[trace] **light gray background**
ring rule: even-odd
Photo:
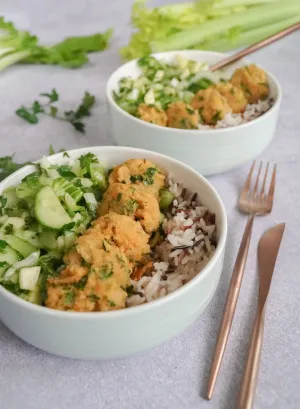
[[[248,171],[248,165],[229,173],[210,178],[224,200],[229,220],[229,235],[224,270],[217,292],[208,308],[189,329],[172,341],[145,354],[123,360],[103,362],[83,362],[64,359],[49,355],[33,348],[17,338],[0,322],[0,409],[157,409],[194,409],[199,408],[234,409],[241,378],[255,306],[256,282],[256,247],[260,234],[269,226],[285,221],[287,226],[270,294],[266,323],[265,339],[255,405],[256,409],[295,409],[300,407],[300,362],[299,351],[300,337],[299,264],[300,218],[299,214],[300,136],[299,92],[300,84],[300,32],[256,54],[253,59],[277,76],[283,87],[284,98],[276,136],[270,147],[264,152],[262,158],[276,162],[279,168],[275,205],[271,215],[256,222],[246,271],[232,332],[214,397],[211,402],[206,402],[201,396],[207,380],[207,376],[225,297],[234,260],[246,219],[235,210],[237,194]],[[58,41],[67,35],[89,34],[115,26],[115,34],[109,51],[92,56],[88,66],[74,71],[57,67],[15,66],[0,74],[1,113],[0,118],[0,156],[16,152],[16,158],[21,161],[36,159],[48,151],[50,142],[56,150],[112,143],[108,130],[104,98],[105,84],[109,75],[121,62],[118,53],[119,46],[127,42],[130,30],[129,21],[131,1],[125,0],[27,0],[1,0],[1,12],[18,25],[37,34],[44,43]],[[27,124],[14,114],[15,109],[34,100],[40,92],[47,92],[54,87],[59,91],[62,106],[69,108],[75,107],[86,89],[97,96],[97,105],[88,121],[86,136],[78,133],[67,124],[46,117],[36,126]]]

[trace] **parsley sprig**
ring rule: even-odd
[[[48,102],[43,104],[36,99],[30,107],[22,106],[15,111],[17,115],[31,124],[37,124],[39,121],[39,114],[43,114],[54,118],[68,122],[79,132],[84,133],[85,131],[85,124],[82,118],[90,116],[90,112],[95,103],[95,97],[86,91],[79,106],[78,106],[76,110],[64,111],[61,113],[55,103],[59,101],[59,95],[55,88],[49,93],[42,93],[39,95],[48,98]]]

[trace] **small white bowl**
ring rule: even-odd
[[[45,351],[66,357],[82,359],[108,359],[131,355],[160,344],[172,338],[189,326],[206,307],[211,299],[217,286],[222,269],[227,229],[227,221],[224,206],[219,196],[210,183],[191,168],[171,158],[152,152],[130,148],[118,147],[92,147],[68,151],[70,158],[75,158],[90,151],[96,155],[110,167],[121,163],[130,158],[146,158],[172,173],[174,178],[183,182],[187,188],[197,192],[200,199],[216,216],[218,243],[216,251],[207,265],[194,279],[173,293],[150,303],[117,311],[87,313],[71,312],[63,312],[35,305],[25,301],[9,292],[0,285],[0,318],[8,328],[25,341]],[[18,183],[29,173],[33,171],[33,166],[26,166],[16,172],[0,183],[0,192],[9,187]],[[61,153],[49,157],[49,161],[55,164],[64,164],[68,161]]]
[[[281,100],[281,88],[274,76],[267,72],[270,88],[270,95],[274,98],[275,102],[271,109],[258,118],[245,124],[224,129],[204,130],[186,130],[162,127],[143,121],[129,114],[118,106],[113,98],[113,91],[118,89],[119,80],[125,76],[137,77],[141,72],[137,64],[137,60],[133,60],[118,68],[110,77],[107,84],[106,93],[112,136],[119,145],[147,149],[171,156],[189,165],[206,176],[227,171],[239,166],[256,157],[268,146],[272,139],[275,131]],[[154,54],[156,58],[171,62],[178,53],[186,58],[211,64],[216,62],[225,57],[225,54],[207,51],[189,50],[191,51],[176,51]],[[248,60],[240,60],[225,71],[231,76],[236,68],[249,64]]]

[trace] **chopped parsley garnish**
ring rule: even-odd
[[[5,268],[9,266],[9,263],[5,261],[0,261],[0,268]]]
[[[69,154],[66,152],[64,152],[63,154],[63,158],[64,157],[70,158]]]
[[[150,185],[154,184],[154,176],[157,172],[158,174],[158,169],[153,167],[149,167],[145,173],[144,172],[143,183],[146,185]]]
[[[4,207],[6,206],[7,202],[7,198],[3,196],[0,196],[0,215],[3,215],[4,213]]]
[[[98,302],[96,301],[100,300],[100,297],[95,294],[91,294],[89,295],[88,296],[89,300],[93,302]]]
[[[216,123],[221,119],[221,111],[215,111],[217,112],[213,115],[212,120],[215,124]]]
[[[5,234],[6,234],[8,235],[13,233],[13,226],[12,224],[8,224],[6,225],[4,231],[5,229]]]
[[[109,251],[109,244],[104,238],[102,245],[104,250],[107,252]]]
[[[101,267],[99,277],[104,280],[105,280],[109,278],[113,275],[113,271],[111,267],[110,269],[108,265],[105,265]]]
[[[131,285],[129,286],[124,290],[126,291],[128,296],[132,295],[134,292],[134,287],[135,286]]]
[[[252,94],[250,90],[247,85],[246,85],[242,83],[240,85],[243,91],[250,96],[252,96]]]
[[[58,167],[57,166],[57,170],[59,174],[63,177],[68,178],[75,178],[76,176],[71,170],[71,166],[63,165]]]
[[[125,265],[125,261],[124,261],[123,257],[117,254],[116,257],[116,258],[119,262],[120,264]]]
[[[72,230],[75,226],[75,222],[71,222],[67,224],[65,224],[62,228],[62,233],[66,232],[67,231],[72,231]]]
[[[116,200],[118,202],[120,202],[122,197],[122,193],[118,193]]]
[[[0,240],[0,253],[3,253],[5,249],[8,245],[8,243],[4,240]]]
[[[189,114],[192,115],[195,113],[194,110],[188,107],[186,109]]]
[[[123,206],[123,211],[124,215],[130,216],[134,214],[135,212],[139,207],[139,205],[137,201],[133,199],[129,199]]]
[[[73,306],[73,305],[75,301],[75,295],[74,291],[70,291],[66,293],[64,297],[64,304],[68,306]]]
[[[138,181],[143,181],[143,176],[141,175],[134,175],[130,177],[130,179],[132,183],[136,183]]]
[[[236,94],[235,93],[233,86],[231,89],[230,87],[230,94],[232,95]]]
[[[74,283],[74,287],[78,289],[83,290],[85,287],[87,283],[88,278],[88,274],[87,274],[81,278],[78,282]]]
[[[107,299],[109,300],[107,300],[110,307],[115,307],[116,305],[114,301]]]

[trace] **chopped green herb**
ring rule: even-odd
[[[107,252],[109,251],[109,244],[104,238],[102,245],[103,245],[103,249]]]
[[[136,183],[138,181],[143,181],[143,176],[141,175],[134,175],[130,177],[130,179],[132,183]]]
[[[118,202],[120,202],[122,197],[122,193],[118,193],[116,200]]]
[[[104,280],[105,280],[111,277],[113,274],[112,268],[108,268],[110,267],[107,265],[105,265],[101,267],[100,272],[100,278]]]
[[[100,297],[95,294],[91,294],[89,295],[88,296],[89,300],[93,302],[98,302],[96,301],[100,300]]]
[[[85,287],[87,283],[88,279],[88,274],[87,274],[81,278],[78,282],[74,283],[74,287],[78,289],[83,290]]]
[[[71,170],[71,166],[66,165],[62,165],[62,166],[57,167],[57,170],[59,174],[63,177],[68,178],[75,178],[76,176]]]
[[[107,300],[110,307],[115,307],[116,305],[114,301],[107,299],[109,300]]]
[[[4,231],[5,229],[5,234],[6,234],[8,235],[13,233],[13,226],[12,224],[8,224],[6,225]]]
[[[191,115],[195,114],[195,111],[192,109],[188,107],[186,108],[188,113]]]
[[[0,196],[0,214],[1,216],[4,215],[4,207],[6,206],[7,202],[7,198],[3,196]]]
[[[139,207],[139,205],[137,201],[133,199],[129,199],[123,206],[123,211],[124,215],[131,216],[132,216]]]
[[[230,93],[231,95],[235,95],[235,91],[233,87],[230,88]]]
[[[4,240],[0,240],[0,253],[3,253],[5,249],[8,245],[8,243]]]
[[[252,94],[250,90],[247,85],[246,85],[242,83],[240,85],[243,91],[250,96],[252,96]]]
[[[117,254],[116,257],[116,258],[119,262],[120,264],[125,265],[125,261],[122,256],[121,256]]]
[[[154,176],[157,172],[158,174],[158,169],[151,167],[149,167],[145,173],[143,179],[143,183],[146,185],[150,185],[154,184]]]
[[[73,306],[73,305],[75,301],[75,295],[74,291],[70,291],[66,293],[64,297],[64,304],[67,306]]]
[[[5,268],[9,266],[9,263],[5,261],[0,261],[0,268]]]
[[[70,158],[69,154],[66,152],[64,152],[63,154],[63,158],[64,157]]]
[[[84,133],[85,129],[85,124],[81,121],[85,117],[90,116],[90,109],[94,106],[95,102],[95,97],[86,91],[82,99],[81,103],[76,110],[64,111],[64,115],[57,115],[58,111],[57,107],[50,104],[58,101],[59,97],[56,90],[54,88],[51,93],[41,93],[40,95],[48,97],[49,101],[45,104],[42,105],[39,101],[34,101],[31,107],[26,107],[22,106],[16,110],[16,114],[23,119],[32,124],[37,124],[39,121],[38,113],[42,113],[53,118],[56,118],[70,123],[74,128],[80,132]]]
[[[259,85],[263,86],[268,88],[269,87],[268,83],[264,82],[260,82]]]
[[[215,111],[217,112],[213,115],[212,120],[215,124],[216,123],[220,120],[222,115],[221,111]]]
[[[75,222],[71,222],[69,223],[64,225],[61,230],[62,230],[62,234],[63,233],[67,231],[71,231],[75,226]]]
[[[89,152],[89,153],[80,156],[79,160],[81,169],[83,170],[84,174],[86,174],[89,170],[91,164],[93,163],[97,163],[98,161],[97,157],[93,154]]]
[[[55,151],[51,143],[49,146],[49,155],[51,155],[55,154]]]

